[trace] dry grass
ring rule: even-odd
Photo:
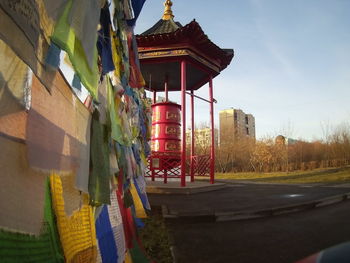
[[[246,180],[251,180],[256,181],[276,183],[289,183],[293,184],[308,183],[335,183],[350,182],[350,167],[343,168],[319,169],[311,171],[299,171],[287,173],[286,172],[270,173],[227,173],[223,174],[219,173],[215,174],[216,179]]]

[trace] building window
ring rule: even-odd
[[[246,134],[249,135],[249,129],[250,128],[246,127]]]
[[[238,118],[238,116],[237,112],[234,112],[234,120],[237,120]]]
[[[245,116],[245,123],[248,124],[248,116]]]

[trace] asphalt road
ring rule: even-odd
[[[350,240],[350,201],[345,201],[340,203],[328,206],[295,213],[252,220],[224,222],[189,222],[172,220],[167,222],[175,247],[175,255],[177,263],[225,263],[231,262],[240,263],[286,263],[293,262],[321,250],[336,244]]]

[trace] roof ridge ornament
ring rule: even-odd
[[[165,9],[164,7],[164,12],[162,18],[164,20],[169,20],[174,18],[173,11],[172,13],[171,7],[173,4],[171,0],[166,0],[164,3]]]

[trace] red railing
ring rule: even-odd
[[[197,156],[192,156],[192,160],[194,169],[194,176],[210,176],[210,155],[199,155]]]
[[[163,178],[165,183],[167,183],[167,178],[181,178],[181,152],[168,152],[164,153],[162,152],[153,152],[148,159],[148,171],[146,171],[146,177],[151,177],[153,181],[157,178]]]
[[[151,156],[148,159],[148,165],[146,173],[146,177],[151,177],[153,182],[157,178],[163,178],[166,184],[168,178],[181,178],[181,153],[177,152],[165,152],[167,153],[159,152],[153,152]],[[193,170],[194,176],[210,176],[210,155],[199,155],[197,156],[188,157],[186,161],[186,167],[185,169],[187,176],[190,176],[190,161],[192,157]]]

